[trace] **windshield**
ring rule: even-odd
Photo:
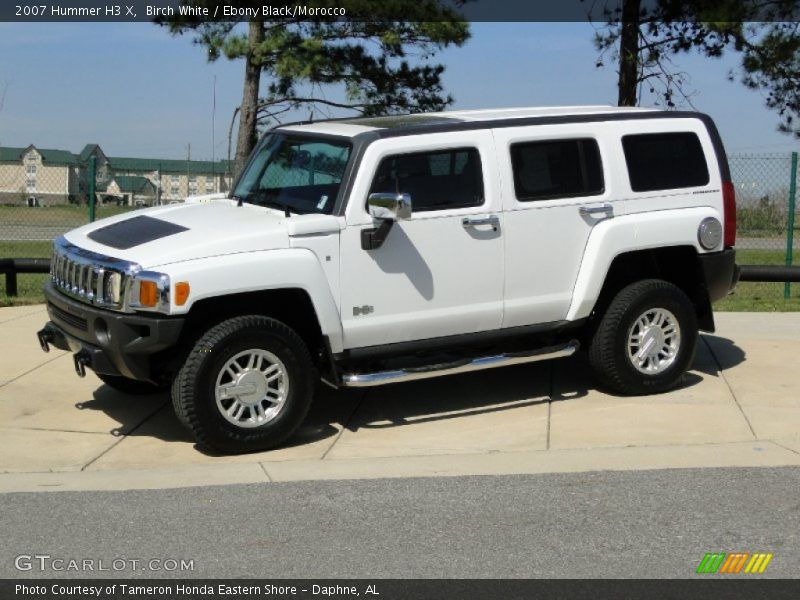
[[[233,196],[247,203],[290,211],[294,213],[317,213],[328,214],[332,212],[346,166],[350,155],[351,147],[349,143],[289,134],[271,134],[266,137],[257,148],[256,153],[234,190]]]

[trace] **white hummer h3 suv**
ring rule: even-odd
[[[567,356],[584,347],[600,384],[620,394],[649,394],[673,388],[693,361],[699,331],[715,331],[711,303],[727,294],[736,283],[734,190],[721,140],[711,119],[699,113],[604,107],[574,107],[468,111],[290,124],[274,128],[261,139],[229,195],[188,198],[185,204],[155,207],[98,221],[74,230],[55,241],[50,280],[45,289],[50,320],[37,335],[42,346],[72,351],[79,375],[89,367],[111,388],[138,393],[170,388],[176,413],[202,445],[227,453],[264,450],[286,441],[306,417],[318,380],[335,387],[378,385]]]

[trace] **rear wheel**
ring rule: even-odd
[[[635,282],[621,290],[612,301],[600,322],[589,348],[589,362],[600,382],[615,392],[626,394],[647,394],[665,391],[677,385],[694,359],[698,335],[698,327],[694,307],[684,292],[672,284],[662,280],[652,279]]]
[[[179,419],[189,427],[202,445],[227,453],[244,453],[269,449],[285,441],[300,425],[308,411],[313,395],[315,372],[306,344],[293,330],[275,319],[256,315],[250,315],[229,319],[209,329],[196,343],[173,383],[173,399]]]

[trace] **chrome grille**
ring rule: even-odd
[[[138,265],[87,251],[70,244],[63,237],[55,241],[50,272],[53,285],[63,293],[80,301],[115,310],[123,310],[125,305],[125,293],[131,276],[141,269]]]

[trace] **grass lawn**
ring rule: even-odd
[[[762,283],[746,282],[739,283],[733,293],[713,306],[716,311],[764,311],[769,312],[800,311],[800,283],[791,284],[791,296],[789,300],[784,299],[784,283]],[[18,278],[18,297],[9,297],[5,295],[5,281],[0,278],[0,307],[40,303],[44,301],[42,291],[42,287],[48,275],[44,274],[20,274]],[[0,258],[23,257],[50,257],[52,242],[32,241],[16,242],[0,241]],[[763,250],[738,250],[736,261],[740,264],[784,264],[785,256],[783,251]],[[794,252],[793,264],[800,265],[800,250]],[[26,209],[35,212],[36,209]]]
[[[44,299],[42,291],[43,284],[50,275],[44,274],[19,274],[17,278],[19,295],[15,297],[10,297],[5,294],[5,275],[0,275],[0,307],[42,303]],[[0,258],[45,258],[50,256],[52,246],[52,242],[36,241],[14,242],[0,241]]]
[[[88,223],[88,207],[79,205],[58,205],[49,207],[33,208],[18,206],[0,206],[0,236],[3,226],[64,226],[66,231]],[[108,206],[96,205],[96,218],[100,219],[136,209],[131,207],[121,207],[114,205]]]

